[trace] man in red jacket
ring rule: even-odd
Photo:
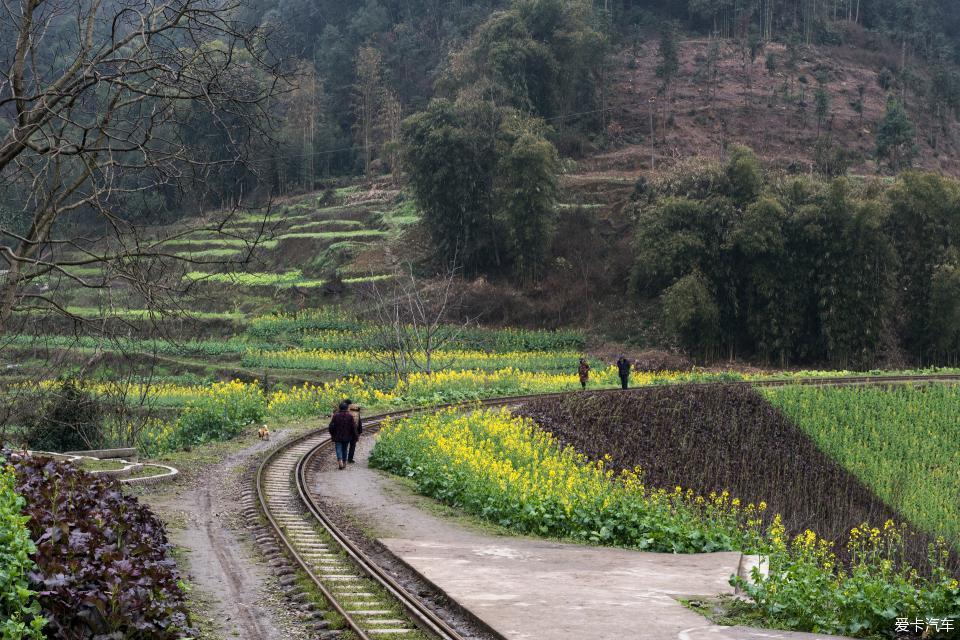
[[[329,425],[329,431],[332,439],[335,444],[338,467],[341,470],[345,468],[348,457],[349,445],[358,437],[357,428],[357,422],[352,414],[349,410],[349,403],[345,402],[341,402],[339,406],[339,410],[334,414]]]

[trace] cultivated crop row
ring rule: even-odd
[[[839,540],[826,540],[811,528],[791,536],[782,516],[772,515],[766,501],[748,502],[725,491],[703,494],[678,484],[667,487],[651,482],[642,468],[615,470],[610,455],[595,460],[562,443],[530,419],[512,415],[507,411],[478,410],[466,413],[447,410],[425,417],[408,418],[386,424],[380,434],[370,463],[415,481],[418,491],[514,531],[639,549],[687,553],[728,549],[760,554],[766,559],[768,575],[755,570],[749,580],[731,579],[753,598],[747,606],[766,624],[781,628],[859,636],[891,635],[898,618],[937,620],[960,615],[960,585],[952,573],[949,545],[935,540],[923,565],[915,567],[906,559],[908,528],[889,519],[874,525],[865,523],[854,526]],[[758,478],[771,469],[734,469],[733,475],[748,474]],[[673,419],[680,420],[691,407],[674,404]],[[723,448],[709,464],[727,466]],[[683,469],[700,466],[697,459],[682,462]],[[706,434],[699,429],[689,436],[693,442]],[[664,439],[662,451],[677,442]],[[743,406],[727,406],[731,414]]]

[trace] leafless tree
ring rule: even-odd
[[[432,373],[437,369],[452,366],[455,360],[439,356],[443,351],[456,344],[473,320],[462,316],[462,279],[458,270],[451,266],[440,276],[424,281],[415,275],[412,265],[408,264],[397,270],[395,277],[385,281],[372,281],[363,292],[363,307],[360,314],[364,324],[361,337],[370,356],[389,369],[398,380],[412,372]]]
[[[0,0],[0,209],[7,209],[0,221],[0,334],[16,332],[15,320],[30,311],[70,315],[55,293],[60,282],[75,288],[102,289],[120,283],[160,313],[182,291],[182,280],[173,265],[196,261],[170,250],[169,244],[198,232],[223,234],[225,222],[256,187],[257,166],[252,157],[270,122],[266,107],[270,97],[283,90],[283,76],[271,59],[267,34],[237,23],[238,5],[214,0]],[[151,200],[188,202],[197,210],[226,212],[205,215],[198,224],[169,233],[153,232],[133,210],[151,210]],[[104,265],[103,278],[86,274],[96,265]]]

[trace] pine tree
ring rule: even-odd
[[[909,166],[918,152],[914,140],[916,130],[901,102],[891,96],[887,103],[885,113],[878,127],[876,140],[878,161],[885,160],[893,171]]]

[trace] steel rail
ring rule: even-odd
[[[312,517],[342,549],[360,572],[377,583],[399,603],[415,625],[423,630],[444,640],[464,640],[463,636],[396,581],[363,552],[326,514],[316,501],[309,487],[308,470],[317,456],[332,444],[332,440],[324,435],[325,429],[318,429],[299,436],[273,449],[259,465],[256,474],[256,489],[261,509],[272,528],[294,562],[305,572],[337,614],[343,617],[350,629],[361,640],[371,640],[368,634],[346,608],[342,606],[289,538],[271,510],[264,483],[265,472],[281,454],[312,439],[320,440],[297,460],[293,473],[297,495]],[[685,383],[689,385],[705,387],[730,385],[774,387],[794,385],[807,386],[876,386],[910,383],[939,382],[960,382],[960,375],[857,376],[743,381],[712,381]],[[442,404],[429,407],[405,409],[371,416],[364,422],[371,427],[379,425],[387,419],[408,416],[417,413],[459,407],[481,406],[486,407],[507,405],[530,400],[562,397],[582,392],[574,391],[500,397],[483,400]],[[596,389],[594,393],[622,393],[622,389]],[[649,389],[648,385],[629,390],[634,392]]]
[[[410,594],[391,576],[365,554],[324,512],[317,504],[309,488],[307,472],[314,459],[332,444],[332,440],[328,439],[315,447],[300,459],[295,472],[297,488],[301,499],[307,507],[309,511],[324,528],[330,536],[340,544],[357,567],[377,583],[399,602],[416,626],[444,640],[464,640],[463,636],[430,609],[418,598]],[[372,427],[378,424],[385,418],[381,417],[369,420],[368,424]]]
[[[282,453],[294,446],[317,436],[317,432],[311,432],[306,434],[275,448],[259,465],[256,474],[256,490],[261,510],[291,558],[307,575],[337,614],[343,617],[350,629],[358,636],[359,640],[371,640],[365,632],[354,619],[340,604],[334,596],[326,587],[307,562],[285,534],[283,529],[274,516],[268,504],[267,495],[264,485],[264,474],[269,465]]]

